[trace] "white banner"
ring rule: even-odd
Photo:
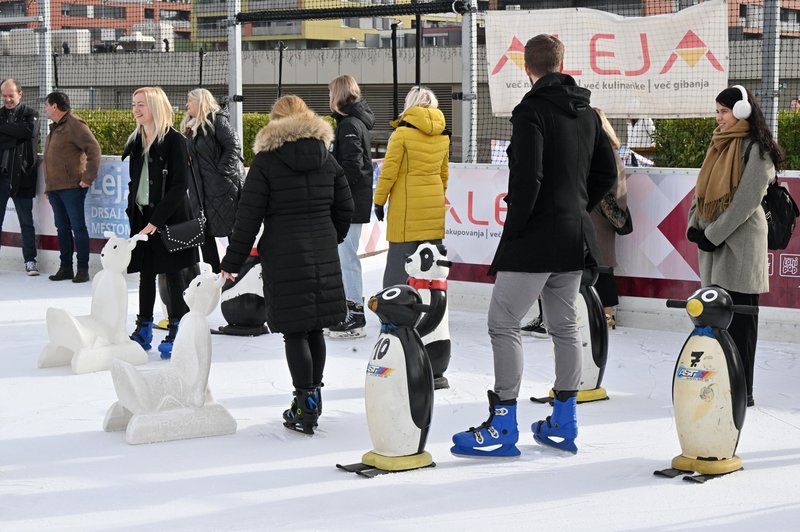
[[[627,18],[597,10],[578,8],[526,11],[486,11],[486,51],[492,111],[496,116],[508,116],[531,86],[524,70],[524,47],[527,40],[539,34],[557,35],[565,44],[564,73],[573,76],[578,84],[592,91],[592,106],[601,108],[612,117],[692,117],[713,115],[715,96],[728,85],[728,49],[727,4],[722,0],[710,0],[673,14]]]

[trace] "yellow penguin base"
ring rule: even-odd
[[[576,399],[577,403],[584,403],[610,399],[606,391],[603,387],[599,387],[594,389],[588,390],[579,390]]]
[[[576,401],[578,404],[610,399],[607,392],[602,386],[597,388],[588,390],[579,390],[577,394]],[[551,401],[554,399],[555,395],[553,390],[551,389],[549,393],[549,397]],[[544,402],[544,400],[539,400],[539,402]]]
[[[679,455],[672,459],[672,468],[687,471],[693,471],[700,474],[709,475],[720,475],[730,473],[742,469],[742,460],[736,455],[730,458],[717,460],[707,460],[696,458],[690,458],[683,455]]]
[[[390,471],[403,471],[427,467],[433,464],[432,455],[426,451],[412,455],[396,457],[388,457],[369,451],[362,456],[361,463],[383,470]]]

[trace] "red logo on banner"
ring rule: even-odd
[[[510,45],[504,54],[500,59],[492,71],[491,75],[497,74],[506,64],[510,59],[519,69],[524,70],[524,44],[515,36],[514,36]]]
[[[713,53],[706,45],[693,31],[689,30],[683,37],[670,56],[659,74],[664,74],[670,70],[679,56],[681,58],[693,69],[704,55],[714,68],[720,72],[725,71]]]

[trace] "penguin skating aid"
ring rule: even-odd
[[[742,469],[742,461],[735,453],[745,418],[746,404],[746,387],[743,367],[736,347],[727,330],[734,313],[758,313],[756,307],[733,304],[730,296],[723,288],[707,287],[696,291],[687,301],[667,300],[667,306],[673,308],[685,308],[695,326],[681,350],[673,372],[673,399],[675,420],[682,452],[672,460],[671,468],[653,472],[659,476],[673,477],[694,472],[699,474],[683,478],[698,482]]]
[[[433,374],[424,346],[415,328],[422,312],[429,309],[415,289],[405,285],[397,285],[384,289],[369,300],[368,306],[381,320],[381,332],[370,355],[365,378],[365,398],[367,422],[374,449],[362,456],[361,463],[346,465],[337,464],[338,468],[367,477],[434,466],[431,454],[424,450],[429,430],[433,407]]]
[[[607,392],[601,385],[608,357],[608,327],[601,301],[593,285],[597,279],[597,272],[593,270],[584,270],[576,303],[578,314],[578,325],[582,346],[582,366],[580,382],[577,395],[577,404],[609,399]],[[530,397],[532,402],[553,404],[554,393],[551,389],[547,397]]]

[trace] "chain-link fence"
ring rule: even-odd
[[[419,82],[433,87],[454,133],[452,161],[501,162],[511,129],[507,116],[528,88],[524,66],[524,43],[536,33],[558,34],[567,46],[564,69],[593,93],[593,104],[605,109],[623,142],[634,143],[647,154],[654,150],[649,135],[663,117],[712,116],[714,94],[727,84],[741,83],[752,91],[763,106],[773,101],[779,113],[787,113],[800,88],[800,2],[717,0],[506,1],[376,0],[242,0],[240,5],[217,0],[130,2],[104,2],[97,0],[30,1],[0,0],[0,67],[3,77],[17,79],[24,91],[23,102],[41,108],[44,94],[55,87],[68,92],[77,110],[128,109],[132,90],[143,85],[161,85],[176,108],[184,106],[187,90],[204,85],[221,100],[231,96],[231,72],[237,70],[242,78],[242,111],[265,113],[279,93],[300,94],[317,113],[328,114],[327,82],[344,72],[355,75],[376,114],[375,147],[378,154],[392,130],[389,125],[409,87]],[[228,48],[232,24],[241,29],[241,61],[231,68]],[[781,36],[777,47],[769,42],[770,31]]]

